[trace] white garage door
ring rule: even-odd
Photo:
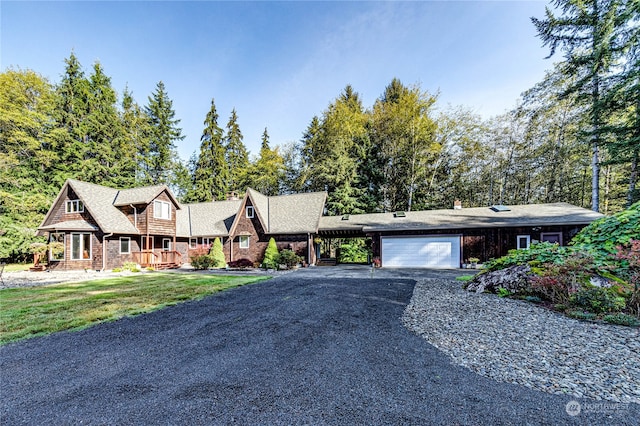
[[[427,268],[460,268],[460,236],[422,236],[418,237],[381,237],[382,267],[404,267]]]

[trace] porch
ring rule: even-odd
[[[181,253],[174,250],[142,250],[142,251],[131,253],[133,254],[134,262],[138,263],[141,267],[146,268],[150,267],[156,269],[175,269],[181,267],[183,263]]]

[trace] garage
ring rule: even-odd
[[[437,269],[456,268],[460,268],[460,245],[461,237],[458,235],[454,236],[449,235],[445,236],[403,236],[381,237],[381,258],[383,267],[398,267],[431,268]]]

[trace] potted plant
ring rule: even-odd
[[[476,269],[477,267],[477,263],[479,262],[479,258],[473,257],[472,257],[468,259],[472,269]]]
[[[380,257],[374,257],[372,260],[372,265],[376,268],[377,268],[381,267],[381,261]]]
[[[30,268],[33,271],[43,271],[46,267],[40,263],[41,259],[45,258],[48,248],[48,244],[37,242],[30,244],[30,250],[33,255],[34,262],[34,266]]]

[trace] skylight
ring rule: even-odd
[[[397,217],[406,217],[406,212],[402,211],[398,211],[396,212],[395,212],[394,216]]]
[[[349,220],[349,216],[350,215],[346,214],[342,216],[342,220]]]
[[[489,208],[495,212],[503,212],[510,211],[510,210],[507,206],[503,205],[494,205]]]

